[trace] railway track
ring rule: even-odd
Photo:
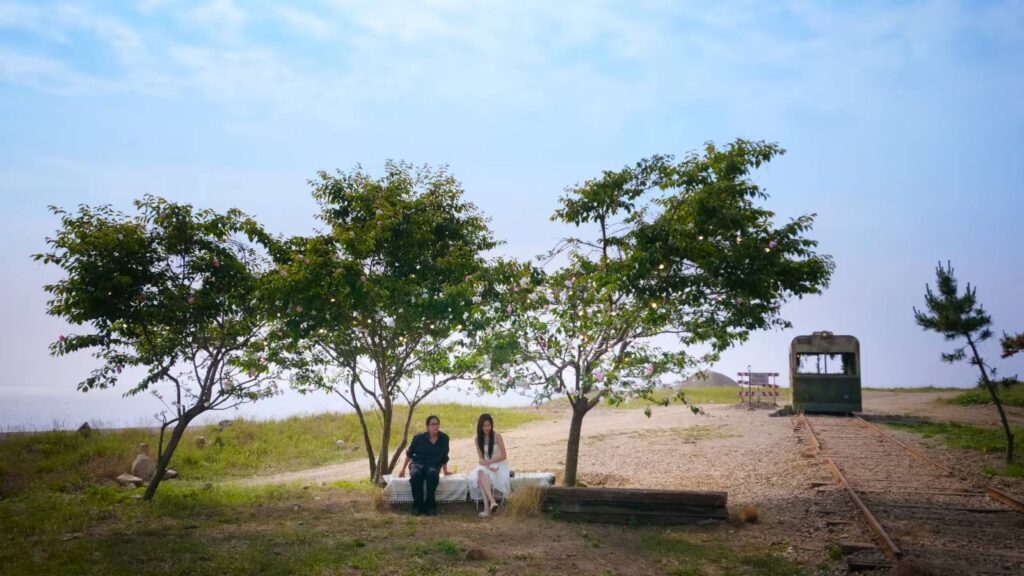
[[[817,416],[800,415],[794,428],[823,460],[839,490],[843,490],[869,529],[875,548],[858,545],[843,546],[850,570],[892,568],[898,564],[915,565],[932,574],[981,575],[1024,575],[1024,503],[1017,497],[989,486],[980,478],[963,477],[948,467],[900,441],[884,429],[859,417]]]

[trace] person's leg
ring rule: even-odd
[[[488,476],[480,469],[477,473],[477,485],[481,500],[482,500],[483,510],[479,515],[483,517],[489,516],[490,507],[489,492],[490,494]]]
[[[484,497],[485,510],[491,511],[495,504],[495,497],[493,493],[493,489],[489,475],[481,471],[480,474],[480,488],[481,492]]]
[[[413,515],[423,514],[426,510],[424,504],[424,485],[426,478],[425,469],[418,467],[410,474],[410,482],[413,499]]]
[[[436,501],[435,496],[437,487],[439,482],[440,470],[434,467],[430,467],[424,469],[426,488],[426,496],[424,506],[425,512],[429,515],[436,514]]]

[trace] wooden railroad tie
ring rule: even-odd
[[[701,524],[728,520],[727,501],[727,492],[713,492],[616,488],[595,488],[551,487],[545,489],[542,505],[542,511],[556,514],[561,519],[620,524],[644,524],[667,525]]]

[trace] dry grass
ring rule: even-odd
[[[371,494],[371,500],[373,509],[379,512],[382,512],[388,509],[388,505],[384,495],[384,491],[379,488],[374,488]]]
[[[731,509],[729,512],[728,522],[734,526],[741,527],[745,524],[752,523],[758,523],[760,519],[759,509],[755,506],[751,505],[747,505],[741,509]]]
[[[760,514],[758,508],[752,505],[747,505],[740,511],[739,516],[744,523],[757,523],[760,519]]]
[[[518,489],[510,495],[505,504],[505,514],[518,518],[525,518],[536,517],[541,514],[541,507],[544,495],[544,489],[533,486],[526,486]]]

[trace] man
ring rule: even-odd
[[[446,475],[450,474],[447,465],[449,458],[449,437],[440,430],[440,419],[432,414],[426,419],[427,432],[415,435],[406,452],[404,462],[398,477],[405,477],[406,469],[409,468],[411,489],[413,496],[413,515],[424,515],[432,516],[436,514],[436,503],[435,496],[441,470]]]

